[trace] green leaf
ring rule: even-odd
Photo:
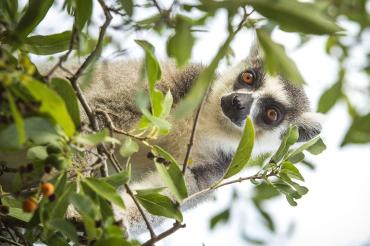
[[[17,138],[19,147],[20,146],[25,142],[26,138],[25,125],[22,116],[16,106],[14,99],[12,95],[8,90],[7,92],[8,100],[10,108],[15,124],[17,132]]]
[[[192,26],[191,24],[191,20],[188,20],[188,18],[180,15],[179,14],[176,18],[175,34],[171,36],[168,40],[167,47],[167,54],[171,57],[176,58],[177,66],[181,67],[186,64],[189,59],[191,58],[191,54],[195,39],[191,31]]]
[[[81,215],[89,217],[93,219],[95,219],[97,212],[97,207],[91,199],[87,196],[80,193],[74,193],[70,195],[69,200],[70,202],[74,207]]]
[[[110,238],[103,238],[99,240],[95,243],[94,242],[94,246],[137,246],[140,244],[133,244],[129,242],[128,242],[123,238],[112,237]]]
[[[166,218],[171,218],[176,219],[176,220],[181,222],[183,219],[182,215],[179,209],[176,204],[172,202],[169,198],[163,195],[156,193],[152,193],[154,194],[144,194],[139,195],[139,194],[135,195],[135,196],[142,206],[150,213],[154,215],[168,217]]]
[[[75,22],[78,30],[81,32],[87,21],[91,18],[93,6],[93,1],[91,0],[75,0],[76,6],[75,15],[76,19]]]
[[[139,145],[130,137],[125,137],[123,141],[119,151],[121,156],[126,157],[128,157],[135,153],[139,151]]]
[[[145,68],[146,74],[149,84],[149,88],[150,90],[154,88],[155,84],[161,77],[161,70],[160,65],[156,58],[154,54],[154,46],[148,42],[144,40],[135,40],[135,42],[143,48],[145,53]]]
[[[266,31],[261,29],[257,29],[257,35],[259,42],[264,51],[264,58],[266,67],[268,72],[273,75],[281,75],[292,83],[300,85],[300,84],[304,84],[304,80],[297,68],[294,62],[286,55],[284,47],[274,42]]]
[[[255,132],[251,118],[248,116],[246,120],[245,127],[242,136],[235,154],[223,178],[224,179],[231,177],[240,172],[247,164],[251,156],[252,151],[253,149],[255,134]]]
[[[27,150],[27,159],[32,160],[45,160],[47,158],[48,154],[45,146],[34,146],[36,147],[31,147],[31,148]]]
[[[290,177],[291,178],[297,179],[299,180],[304,181],[304,179],[302,175],[301,175],[299,171],[292,163],[288,162],[283,162],[282,164],[280,173],[284,173]]]
[[[156,117],[160,117],[162,110],[162,103],[164,99],[163,93],[155,88],[156,83],[161,77],[161,70],[160,65],[155,56],[154,51],[154,46],[148,42],[144,40],[135,40],[135,42],[143,48],[145,53],[145,68],[146,76],[148,80],[149,93],[150,97],[152,115]],[[144,112],[142,113],[147,116]]]
[[[107,177],[101,178],[101,180],[107,183],[116,188],[117,188],[129,182],[130,181],[131,173],[131,166],[128,167],[130,168],[126,171],[122,171],[118,173],[111,175]]]
[[[217,225],[221,223],[225,223],[229,221],[230,215],[230,209],[228,208],[214,216],[210,219],[210,229],[213,230],[216,226]]]
[[[341,97],[342,95],[342,84],[344,77],[344,70],[341,70],[340,75],[340,79],[332,86],[325,91],[321,96],[318,105],[317,111],[323,113],[327,113],[336,103]]]
[[[31,95],[37,100],[41,102],[41,106],[39,109],[41,113],[45,113],[51,116],[55,121],[55,122],[61,126],[69,137],[73,135],[75,131],[75,127],[73,122],[69,114],[65,104],[62,98],[53,90],[49,88],[44,84],[40,82],[35,80],[31,80],[24,84],[25,88],[27,88]]]
[[[317,155],[321,153],[326,149],[326,145],[325,144],[322,140],[321,137],[316,143],[307,148],[307,151],[311,153],[312,154]]]
[[[50,83],[51,88],[55,90],[64,101],[65,104],[67,108],[68,112],[72,119],[76,128],[79,126],[80,122],[80,114],[77,97],[75,92],[71,85],[67,80],[60,78],[52,78],[51,82]]]
[[[32,140],[36,144],[45,144],[56,141],[60,138],[54,126],[50,123],[48,119],[37,117],[32,117],[24,119],[24,120],[27,139]],[[0,150],[12,150],[19,149],[20,147],[17,137],[17,132],[15,124],[12,124],[0,131]]]
[[[81,134],[77,136],[76,136],[75,140],[79,143],[84,145],[93,146],[97,145],[97,144],[105,142],[119,144],[120,142],[116,139],[109,136],[109,132],[108,129],[105,128],[100,131],[96,133],[90,134]]]
[[[298,127],[296,126],[290,126],[287,132],[284,136],[280,145],[278,149],[275,153],[271,159],[276,163],[278,163],[284,156],[288,151],[290,146],[294,144],[298,140],[299,134]]]
[[[109,201],[113,203],[119,207],[125,210],[125,206],[123,201],[117,190],[111,185],[104,181],[98,179],[92,178],[86,178],[81,181],[84,183],[95,192],[100,196]]]
[[[72,193],[75,192],[76,188],[76,187],[75,183],[69,183],[57,199],[57,202],[54,203],[51,209],[50,214],[50,218],[56,219],[57,218],[64,218],[67,208],[69,204],[69,198]]]
[[[347,132],[341,145],[342,146],[353,143],[359,144],[363,143],[362,144],[370,142],[370,114],[366,114],[368,115],[354,117],[352,124]]]
[[[65,51],[69,49],[69,47],[71,36],[71,31],[67,31],[59,33],[50,35],[37,35],[26,38],[22,47],[22,50],[35,54],[40,55],[49,55]]]
[[[258,202],[254,200],[253,202],[257,210],[260,214],[262,218],[263,218],[266,225],[271,232],[275,232],[275,225],[269,213],[268,213],[263,209],[261,204]]]
[[[122,7],[129,16],[132,16],[133,15],[134,5],[133,0],[119,0],[120,3]]]
[[[155,161],[155,165],[165,185],[169,188],[171,192],[175,197],[178,202],[182,202],[188,195],[183,174],[177,162],[170,154],[160,147],[156,145],[153,150],[155,154],[164,158],[170,162],[168,165],[162,164]]]
[[[66,238],[71,240],[76,243],[78,242],[78,238],[76,230],[74,227],[71,223],[64,219],[51,219],[48,223],[49,227],[50,227],[56,231],[57,231],[63,234]]]
[[[309,34],[333,34],[344,29],[337,25],[334,21],[330,20],[325,14],[312,3],[306,3],[289,0],[276,0],[272,1],[268,0],[245,0],[248,4],[252,5],[255,10],[272,20],[276,21],[284,31],[297,32],[301,32]]]
[[[304,160],[305,156],[301,151],[300,153],[296,153],[298,154],[292,156],[288,158],[287,158],[290,162],[294,163],[298,163]]]
[[[157,188],[143,189],[141,189],[135,190],[136,194],[140,195],[144,195],[156,193],[159,193],[166,189],[166,187],[161,187]]]
[[[28,34],[32,32],[37,25],[41,22],[46,15],[49,9],[52,5],[54,1],[52,0],[45,0],[41,1],[37,0],[29,0],[28,5],[26,9],[19,22],[18,22],[14,31],[14,33],[21,40],[28,36]]]
[[[300,158],[295,156],[301,154],[304,150],[306,150],[317,142],[321,139],[320,137],[316,137],[303,144],[288,155],[288,158]]]

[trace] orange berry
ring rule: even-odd
[[[43,194],[43,195],[48,197],[54,193],[54,185],[50,183],[44,183],[42,184],[41,185],[41,190]]]
[[[23,201],[22,207],[24,212],[30,213],[34,212],[37,208],[37,203],[35,199],[31,197]]]

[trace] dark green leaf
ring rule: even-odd
[[[69,183],[57,199],[57,202],[54,203],[52,208],[51,211],[46,211],[49,212],[50,212],[50,218],[56,219],[57,218],[64,218],[67,208],[69,204],[69,198],[71,194],[75,192],[76,188],[76,187],[75,183]]]
[[[82,180],[83,184],[84,183],[90,188],[98,194],[98,195],[111,202],[123,209],[125,208],[125,206],[121,197],[116,189],[111,185],[101,180],[93,178],[87,178]]]
[[[35,54],[40,55],[49,55],[61,52],[68,50],[71,37],[71,31],[65,31],[65,32],[49,35],[44,36],[42,35],[37,35],[26,38],[22,47],[22,50]]]
[[[91,18],[93,6],[93,1],[91,0],[75,0],[76,6],[76,10],[75,14],[76,18],[76,25],[79,31],[83,31],[82,30],[88,20]]]
[[[64,219],[51,219],[48,223],[49,226],[56,231],[57,231],[63,234],[67,239],[72,240],[72,241],[77,243],[78,242],[78,238],[76,230],[72,224],[66,220]]]
[[[272,20],[278,22],[281,28],[286,31],[295,32],[301,32],[309,34],[333,34],[342,30],[336,23],[323,14],[321,10],[316,7],[313,3],[306,3],[289,0],[276,0],[272,1],[268,0],[246,0],[246,2],[253,6],[258,12]]]
[[[357,144],[370,142],[370,114],[367,114],[367,115],[355,117],[352,123],[352,124],[347,132],[341,145],[342,146],[352,143],[357,143]]]
[[[342,93],[342,81],[340,80],[333,85],[333,86],[328,89],[321,95],[318,105],[317,111],[323,113],[327,113],[336,103],[341,97]]]
[[[173,202],[167,197],[163,195],[156,193],[152,193],[154,194],[149,194],[141,195],[137,194],[135,196],[140,203],[148,212],[154,215],[161,216],[162,216],[175,219],[179,221],[182,221],[183,219],[182,215],[179,209],[175,203]]]
[[[243,133],[237,149],[235,154],[223,178],[224,179],[228,178],[240,172],[247,164],[251,156],[251,155],[253,148],[254,143],[255,133],[252,121],[250,117],[248,116],[246,120],[246,121]]]
[[[52,0],[45,0],[41,1],[39,0],[29,0],[28,3],[26,10],[17,25],[14,31],[14,33],[21,40],[28,36],[28,34],[32,32],[37,25],[41,22],[46,15],[49,9],[52,5],[54,1]]]
[[[316,143],[307,148],[307,151],[311,153],[312,154],[317,155],[323,152],[326,148],[326,146],[324,142],[323,142],[321,138],[316,142]]]
[[[260,44],[264,51],[264,57],[266,68],[269,73],[273,75],[281,75],[291,82],[299,85],[304,84],[304,80],[297,68],[294,62],[286,55],[284,47],[274,42],[266,31],[258,28],[257,32],[257,36]]]
[[[53,78],[50,83],[52,89],[54,89],[64,101],[65,104],[67,108],[68,112],[72,119],[74,123],[76,128],[79,126],[80,122],[80,114],[77,97],[75,92],[71,85],[67,80],[60,78]]]
[[[129,16],[132,16],[134,8],[134,5],[133,0],[119,0],[120,3],[122,7]]]
[[[175,197],[178,202],[180,202],[188,196],[186,187],[184,177],[178,164],[176,160],[167,152],[163,149],[158,146],[154,146],[154,150],[155,154],[160,156],[164,158],[170,162],[169,165],[162,164],[155,161],[155,165],[163,181],[167,186]]]
[[[212,217],[210,220],[210,229],[213,230],[216,226],[217,225],[221,223],[227,223],[230,217],[230,209],[225,209],[225,210]]]

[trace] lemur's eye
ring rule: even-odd
[[[266,110],[266,115],[269,120],[272,121],[272,122],[277,120],[278,118],[278,112],[274,109],[271,108]]]
[[[281,116],[281,112],[277,108],[273,107],[267,107],[264,113],[264,119],[265,123],[270,124],[272,124],[280,120]]]
[[[254,82],[254,78],[255,80],[253,73],[248,71],[247,71],[245,73],[244,71],[241,75],[241,78],[242,82],[247,83],[245,84],[252,85]]]

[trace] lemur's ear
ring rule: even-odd
[[[309,112],[304,112],[298,119],[296,123],[297,127],[298,125],[299,135],[298,142],[304,142],[309,140],[321,133],[323,119],[323,115],[319,113]]]
[[[249,60],[252,59],[261,59],[263,55],[263,53],[262,49],[259,44],[257,40],[258,39],[254,39],[253,43],[251,45],[248,57],[247,59]]]

